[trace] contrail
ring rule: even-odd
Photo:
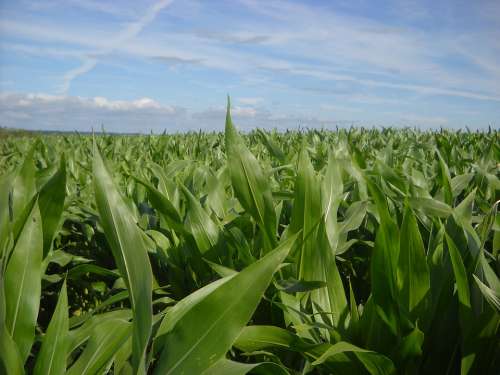
[[[97,59],[86,59],[80,66],[65,73],[63,77],[63,82],[61,86],[61,92],[65,94],[68,92],[70,86],[72,81],[76,78],[88,72],[94,68],[97,64]]]
[[[117,36],[111,39],[107,46],[98,50],[90,56],[85,58],[80,66],[65,73],[63,77],[63,82],[60,90],[63,94],[67,93],[73,80],[82,75],[92,70],[98,64],[98,56],[102,56],[110,53],[119,45],[125,43],[136,36],[149,24],[154,21],[159,12],[171,4],[174,0],[161,0],[151,6],[141,18],[130,24],[116,35]]]

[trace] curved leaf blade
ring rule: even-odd
[[[230,112],[230,104],[228,99],[228,104],[225,129],[225,138],[227,157],[227,161],[233,187],[236,196],[245,210],[249,212],[264,232],[265,241],[268,251],[275,247],[276,243],[276,217],[271,190],[267,180],[258,161],[246,146],[242,138],[236,130],[232,122]]]
[[[24,362],[28,357],[35,335],[35,330],[41,295],[41,285],[43,238],[42,225],[38,205],[35,203],[22,229],[6,269],[5,276],[6,318],[6,327],[18,347],[21,358]]]
[[[232,276],[199,302],[191,306],[165,336],[164,347],[154,374],[192,374],[199,373],[208,368],[222,358],[229,349],[253,314],[275,271],[288,254],[296,239],[296,234],[284,242],[275,250],[237,274]]]
[[[105,234],[120,272],[127,285],[134,314],[133,325],[133,353],[132,360],[135,372],[145,373],[145,354],[151,333],[152,321],[152,272],[147,252],[140,229],[137,225],[132,214],[113,181],[95,144],[93,165],[94,177],[94,188],[97,207]]]
[[[69,342],[67,336],[69,328],[68,307],[68,302],[66,284],[65,280],[61,289],[57,305],[43,340],[40,351],[37,356],[37,360],[34,370],[34,374],[47,375],[53,375],[64,374],[66,370],[66,360]]]
[[[38,201],[42,220],[43,234],[43,242],[44,258],[51,249],[53,240],[61,222],[61,216],[63,211],[66,193],[66,164],[64,155],[63,155],[60,162],[60,166],[56,173],[49,179],[45,185],[41,188]]]

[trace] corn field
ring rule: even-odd
[[[498,214],[500,158],[499,132],[421,131],[410,129],[348,129],[275,132],[258,130],[242,136],[233,125],[228,105],[225,132],[152,135],[82,135],[78,134],[7,136],[0,138],[0,370],[7,374],[183,374],[187,375],[298,374],[498,374],[500,363],[500,219]]]

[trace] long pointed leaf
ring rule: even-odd
[[[66,360],[69,342],[67,336],[69,328],[68,308],[68,304],[66,286],[65,280],[61,289],[57,305],[43,340],[40,351],[37,356],[37,360],[34,370],[34,374],[47,375],[52,375],[65,374],[66,368]]]
[[[276,244],[276,216],[270,187],[265,177],[260,165],[254,155],[249,151],[241,137],[236,130],[232,122],[230,112],[229,100],[228,104],[225,129],[225,138],[229,170],[230,172],[232,184],[236,196],[245,210],[249,212],[261,228],[263,232],[267,250],[271,250]]]
[[[145,373],[145,354],[151,332],[152,320],[152,272],[146,248],[143,241],[143,237],[127,205],[120,194],[113,181],[96,146],[94,152],[94,187],[97,205],[103,229],[121,274],[127,284],[134,313],[133,328],[133,365],[136,372]]]
[[[24,362],[28,357],[35,335],[35,327],[38,314],[41,292],[41,283],[43,239],[42,225],[38,205],[35,203],[30,214],[27,219],[21,232],[6,269],[5,276],[6,316],[6,325],[8,330],[18,347],[21,358]]]
[[[155,374],[196,374],[208,368],[224,356],[252,315],[271,280],[273,274],[289,252],[298,236],[293,236],[281,244],[278,248],[232,277],[228,281],[223,283],[199,302],[193,305],[177,322],[171,331],[165,335],[164,347]]]

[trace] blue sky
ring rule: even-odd
[[[485,129],[500,126],[500,1],[425,0],[275,1],[236,0],[220,1],[183,0],[114,1],[110,0],[19,0],[11,2],[0,0],[0,126],[54,130],[88,130],[103,127],[109,131],[170,132],[199,129],[218,130],[223,128],[226,95],[231,94],[235,121],[243,131],[255,127],[274,128],[364,126],[405,126]]]

